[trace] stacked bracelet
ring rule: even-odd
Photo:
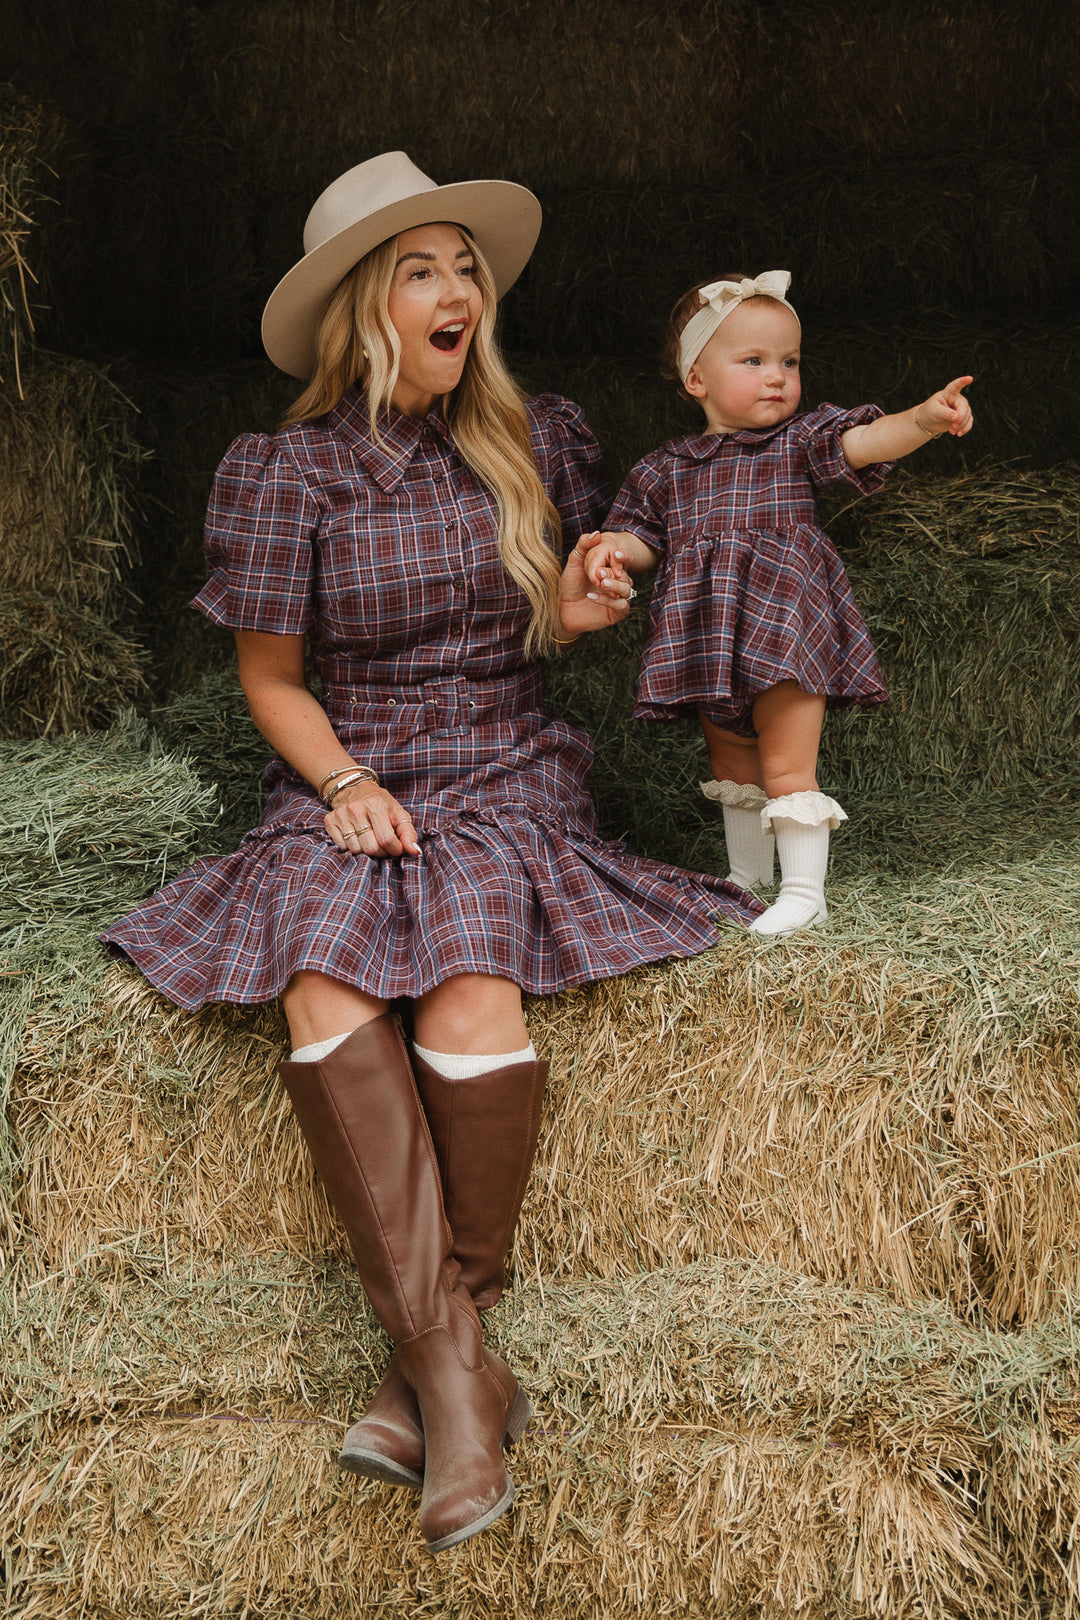
[[[379,778],[375,772],[368,767],[358,766],[350,770],[346,769],[341,772],[331,773],[330,777],[324,779],[324,784],[320,784],[320,788],[335,775],[339,778],[329,792],[324,796],[320,793],[327,808],[331,808],[335,796],[345,788],[357,782],[364,781],[370,781],[378,785]]]

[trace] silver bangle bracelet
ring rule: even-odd
[[[325,806],[330,809],[337,794],[347,787],[361,781],[370,781],[378,785],[379,780],[377,774],[368,767],[359,767],[354,771],[344,775],[339,779],[323,799]]]

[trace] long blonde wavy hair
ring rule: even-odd
[[[490,268],[467,231],[455,225],[475,259],[474,279],[483,296],[483,307],[458,385],[443,400],[447,422],[461,457],[497,501],[499,548],[503,565],[533,608],[524,644],[527,658],[552,651],[559,625],[561,523],[545,491],[531,449],[524,394],[509,375],[495,339],[496,293]],[[374,437],[378,439],[378,415],[389,408],[398,379],[401,348],[388,312],[388,299],[397,258],[395,237],[369,252],[344,278],[333,293],[319,331],[316,374],[285,417],[283,426],[314,419],[333,409],[352,385],[362,384]]]

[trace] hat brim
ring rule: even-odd
[[[333,236],[305,256],[278,283],[267,302],[262,317],[262,341],[272,362],[287,374],[308,381],[317,368],[317,334],[330,297],[342,278],[368,253],[384,241],[419,225],[444,222],[462,225],[470,232],[491,268],[498,298],[514,284],[529,260],[540,231],[542,212],[537,198],[524,187],[508,181],[482,180],[439,186],[385,206]]]

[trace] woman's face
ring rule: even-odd
[[[419,226],[397,237],[397,258],[388,299],[389,316],[402,345],[399,373],[391,404],[404,414],[425,416],[437,399],[451,391],[460,380],[468,350],[482,312],[483,298],[473,278],[474,255],[455,226],[441,223]]]

